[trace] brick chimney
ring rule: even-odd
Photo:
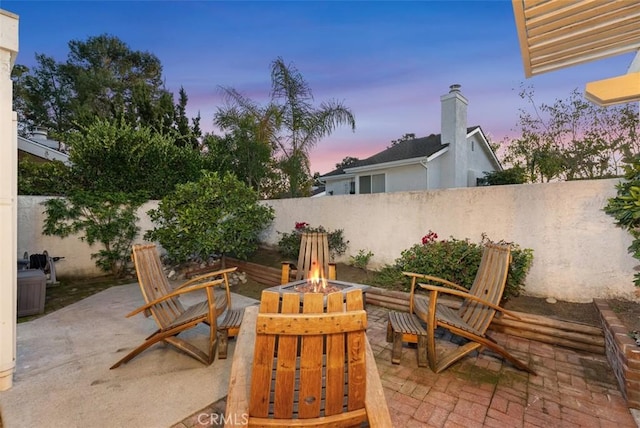
[[[443,156],[444,166],[444,170],[442,187],[467,187],[468,175],[467,147],[466,143],[467,127],[467,112],[468,100],[460,93],[460,84],[452,84],[449,93],[441,96],[441,144],[449,144],[447,153]]]

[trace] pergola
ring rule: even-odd
[[[640,101],[640,0],[512,0],[513,7],[526,78],[543,73],[587,62],[621,54],[638,51],[636,56],[626,74],[588,83],[585,89],[585,97],[596,104],[604,106],[635,101]]]

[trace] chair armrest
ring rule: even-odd
[[[289,261],[282,261],[281,264],[281,285],[291,282],[290,281],[291,270],[297,270],[297,267],[295,262]]]
[[[130,317],[146,310],[162,302],[180,295],[189,293],[198,290],[216,286],[222,283],[224,283],[224,279],[218,279],[220,280],[211,281],[194,285],[188,288],[177,289],[170,293],[152,301],[138,308],[126,315],[126,317]]]
[[[465,292],[469,292],[466,288],[447,280],[435,276],[410,272],[403,272],[404,275],[414,278],[418,279],[425,279],[441,283],[460,291]]]
[[[380,377],[377,369],[376,362],[368,338],[365,341],[365,362],[367,374],[366,380],[365,407],[367,414],[369,426],[373,428],[379,427],[384,428],[393,426]]]
[[[175,288],[175,290],[181,289],[189,286],[193,284],[209,278],[222,275],[226,278],[226,274],[236,271],[238,267],[231,267],[233,268],[228,268],[212,272],[195,277],[183,283]],[[226,285],[226,280],[225,283]]]
[[[243,321],[236,339],[236,343],[232,361],[225,414],[227,422],[225,426],[231,426],[233,427],[244,426],[248,423],[249,405],[252,373],[252,367],[256,334],[256,322],[258,311],[258,306],[250,306],[245,309]]]
[[[420,287],[431,292],[433,297],[437,299],[437,293],[443,293],[456,296],[476,302],[488,307],[489,307],[515,319],[522,320],[518,315],[499,306],[467,292],[462,292],[457,290],[453,290],[449,288],[420,283]]]

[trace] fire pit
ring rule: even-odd
[[[309,292],[315,292],[324,294],[328,294],[332,292],[342,292],[344,296],[348,291],[356,289],[362,289],[364,294],[369,286],[361,284],[352,283],[334,280],[327,280],[325,285],[319,287],[312,282],[305,280],[299,280],[286,284],[267,288],[266,290],[278,292],[281,294],[288,293],[296,293],[303,294]]]

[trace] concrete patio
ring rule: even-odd
[[[116,370],[108,370],[111,364],[155,329],[153,322],[140,316],[128,319],[123,316],[143,301],[136,283],[111,288],[56,312],[30,322],[18,324],[17,367],[13,388],[0,394],[0,410],[4,428],[30,426],[69,427],[180,427],[211,426],[211,422],[219,421],[218,413],[223,410],[234,343],[230,342],[230,357],[206,367],[185,355],[161,345],[155,346]],[[369,339],[373,348],[395,426],[470,427],[636,427],[635,410],[629,410],[619,390],[614,376],[604,356],[574,351],[492,332],[493,337],[520,358],[531,363],[539,376],[531,376],[514,368],[489,352],[474,354],[437,376],[427,368],[418,368],[415,348],[404,347],[400,366],[390,364],[390,344],[385,342],[387,309],[369,305]],[[243,306],[255,304],[255,300],[234,294],[234,305]]]

